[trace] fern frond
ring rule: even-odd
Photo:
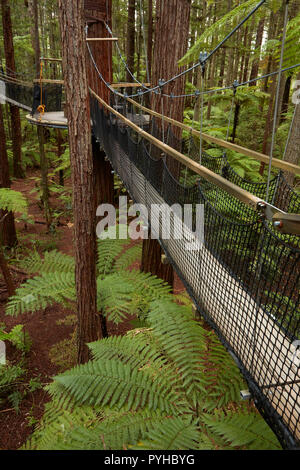
[[[36,430],[23,447],[24,450],[53,450],[59,448],[61,448],[69,434],[77,427],[82,426],[88,431],[93,425],[97,424],[99,418],[99,412],[94,411],[91,407],[83,406],[70,410],[55,408],[53,402],[51,408],[46,404],[46,411],[41,422]]]
[[[18,264],[29,273],[37,273],[41,274],[46,273],[52,273],[56,272],[65,273],[74,273],[75,266],[75,262],[73,257],[56,250],[54,250],[49,252],[45,252],[43,259],[37,251],[33,252],[27,257],[19,262]]]
[[[139,449],[156,450],[181,450],[196,449],[198,446],[198,442],[201,437],[198,429],[196,423],[182,417],[170,417],[148,432],[147,437],[137,448]]]
[[[75,301],[76,297],[75,290],[75,281],[74,274],[66,272],[59,273],[57,272],[40,275],[28,280],[21,287],[16,290],[16,294],[9,299],[6,310],[6,314],[11,315],[16,315],[28,312],[33,312],[47,307],[56,303],[60,303],[64,305],[69,301]]]
[[[9,188],[0,188],[0,209],[5,210],[9,212],[17,212],[25,214],[29,213],[28,212],[28,205],[27,201],[23,195],[19,192],[13,190]]]
[[[92,428],[88,429],[86,425],[74,428],[66,435],[63,442],[59,442],[56,448],[60,450],[109,450],[128,449],[128,446],[138,442],[138,440],[146,436],[148,430],[155,426],[161,426],[166,418],[157,411],[151,412],[148,410],[139,410],[136,412],[120,412],[104,418],[101,423]]]
[[[149,375],[143,371],[119,361],[105,360],[91,361],[83,365],[78,366],[59,376],[55,377],[55,382],[61,386],[60,390],[55,387],[49,386],[49,390],[52,395],[59,396],[62,404],[71,397],[79,404],[83,404],[102,407],[107,405],[111,408],[120,409],[124,406],[126,410],[130,410],[134,411],[138,409],[160,410],[162,412],[171,413],[188,411],[187,405],[183,403],[174,387],[163,377],[159,376],[153,381],[149,380]]]
[[[19,365],[0,365],[0,394],[5,390],[6,390],[8,386],[12,385],[16,380],[23,376],[26,372],[24,368],[23,368]]]
[[[89,347],[95,360],[108,359],[121,360],[124,364],[128,364],[133,367],[142,367],[146,364],[158,364],[158,370],[167,362],[161,356],[161,350],[155,347],[154,342],[149,343],[140,330],[133,338],[134,331],[131,331],[129,335],[123,336],[114,336],[88,344]]]
[[[200,360],[205,350],[205,333],[203,329],[192,317],[192,313],[190,308],[181,306],[169,301],[156,301],[151,304],[151,310],[149,314],[149,321],[150,325],[153,329],[153,333],[163,348],[166,356],[174,365],[177,370],[182,381],[183,388],[189,401],[196,407],[201,393],[205,393],[205,387],[206,383],[203,365]]]
[[[120,275],[116,274],[108,275],[102,279],[98,277],[97,284],[97,289],[98,293],[97,300],[97,309],[103,313],[109,320],[117,324],[126,319],[127,315],[134,312],[134,306],[132,302],[132,296],[135,288]]]
[[[136,261],[141,259],[142,251],[142,244],[140,243],[129,248],[116,259],[115,265],[115,269],[118,271],[123,271],[128,268]]]
[[[206,370],[205,376],[208,390],[209,390],[208,398],[203,402],[202,407],[208,411],[226,406],[230,402],[240,402],[240,390],[245,389],[245,383],[239,369],[231,357],[213,332],[207,332],[207,341],[206,339],[207,347],[206,361],[202,363]]]
[[[179,65],[184,65],[190,63],[194,61],[199,60],[199,54],[203,47],[207,47],[207,42],[210,38],[220,34],[225,35],[244,17],[250,12],[257,3],[257,0],[249,0],[244,2],[233,9],[223,16],[217,21],[207,28],[206,27],[204,31],[197,40],[195,44],[190,48],[183,58],[179,61]],[[256,19],[258,18],[258,14],[256,14]]]
[[[262,418],[256,413],[238,413],[228,412],[227,416],[223,413],[218,413],[218,416],[204,415],[203,420],[210,430],[218,436],[221,436],[224,441],[230,444],[230,447],[245,447],[250,450],[279,450],[281,447],[276,437],[272,431]]]
[[[129,240],[115,239],[116,240],[106,239],[98,239],[98,245],[97,252],[98,250],[97,269],[97,274],[102,277],[106,276],[106,275],[116,271],[114,266],[116,258],[119,256],[124,249],[129,243]]]

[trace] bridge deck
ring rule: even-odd
[[[64,111],[57,111],[53,112],[46,112],[42,115],[38,114],[40,113],[35,113],[33,116],[29,114],[25,118],[32,124],[36,125],[40,125],[48,127],[59,128],[65,128],[65,130],[68,126],[67,119],[64,115]]]

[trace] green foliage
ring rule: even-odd
[[[97,283],[98,299],[97,303],[98,311],[103,313],[110,320],[116,323],[123,321],[127,315],[145,316],[148,312],[150,303],[156,298],[168,297],[170,293],[170,287],[160,279],[149,274],[142,273],[136,270],[129,271],[125,270],[141,255],[141,244],[129,246],[129,239],[123,240],[99,239],[98,244]],[[54,250],[50,252],[45,252],[43,258],[36,252],[19,262],[19,265],[30,273],[39,273],[39,275],[27,280],[21,287],[16,290],[16,294],[10,298],[5,312],[10,315],[18,315],[29,311],[34,312],[56,303],[60,303],[65,306],[74,306],[76,298],[75,289],[74,258]]]
[[[27,214],[28,208],[27,200],[25,198],[20,192],[12,190],[13,189],[7,188],[0,188],[0,209],[15,212],[23,213]]]
[[[178,64],[183,65],[199,60],[200,53],[203,49],[207,48],[208,40],[217,32],[223,37],[230,32],[237,23],[250,12],[257,3],[257,0],[249,0],[240,4],[236,7],[223,16],[217,21],[207,28],[204,31],[197,40],[195,44],[191,47]]]
[[[20,324],[13,327],[10,332],[5,332],[0,326],[0,340],[4,341],[8,341],[12,343],[17,349],[25,353],[29,352],[32,343],[29,335],[28,332],[24,331],[24,326]]]
[[[180,306],[169,300],[160,300],[152,303],[148,317],[150,328],[134,330],[123,337],[110,337],[89,345],[94,359],[86,364],[74,368],[56,377],[47,388],[53,399],[47,406],[47,412],[37,429],[25,446],[29,449],[129,449],[212,449],[217,441],[223,442],[221,447],[238,446],[249,448],[279,448],[279,444],[261,417],[251,410],[248,415],[249,429],[244,423],[245,414],[243,410],[230,423],[227,417],[232,415],[224,406],[225,401],[216,400],[213,413],[203,409],[203,404],[209,401],[211,392],[217,381],[228,380],[228,387],[235,390],[229,393],[227,403],[236,398],[236,385],[238,370],[224,349],[220,347],[215,352],[215,356],[210,356],[216,338],[193,319],[190,307]],[[216,393],[222,393],[221,386]],[[213,373],[207,374],[212,367]]]
[[[244,411],[238,414],[233,412],[229,412],[225,415],[223,412],[219,412],[214,415],[204,415],[203,420],[208,427],[216,434],[222,437],[222,439],[232,447],[245,447],[250,450],[278,450],[281,448],[279,444],[271,430],[265,423],[258,414],[250,413]]]
[[[23,359],[17,364],[12,364],[7,360],[5,364],[0,364],[0,407],[8,402],[11,404],[17,413],[19,410],[19,406],[27,391],[24,391],[26,370],[24,367],[24,360],[25,354],[29,352],[31,345],[31,340],[27,332],[23,331],[23,325],[17,325],[9,332],[5,332],[5,325],[0,325],[0,341],[6,341],[11,343],[15,348],[23,353]]]

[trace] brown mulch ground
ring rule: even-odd
[[[70,337],[74,327],[66,324],[58,325],[57,322],[74,313],[60,306],[53,306],[32,314],[24,314],[15,318],[5,315],[5,307],[7,299],[7,294],[3,280],[0,275],[0,322],[5,323],[8,331],[17,324],[23,324],[32,341],[32,347],[26,359],[26,367],[27,371],[26,382],[37,376],[43,385],[51,382],[51,377],[60,372],[58,366],[50,361],[49,354],[51,347],[61,341]],[[62,224],[57,229],[58,236],[54,238],[47,231],[42,211],[37,201],[37,195],[31,192],[35,185],[34,180],[30,178],[39,176],[39,170],[28,170],[26,180],[15,180],[11,188],[22,192],[27,198],[29,202],[29,214],[37,223],[25,227],[23,222],[17,224],[18,234],[21,243],[15,256],[21,256],[28,247],[32,246],[32,240],[38,240],[37,249],[42,250],[44,246],[55,244],[55,248],[69,254],[73,254],[72,227],[67,225],[70,220],[61,220]],[[46,390],[40,389],[32,393],[28,393],[20,404],[20,408],[18,414],[10,405],[0,407],[0,450],[12,450],[20,448],[34,429],[34,425],[43,415],[45,403],[50,400]],[[118,325],[108,324],[109,334],[120,335],[124,334],[131,329],[130,319]],[[12,273],[17,287],[29,277],[19,269],[12,270]],[[13,363],[18,360],[18,353],[12,346],[7,345],[7,359]],[[183,287],[180,280],[176,277],[174,289],[175,293],[182,291]],[[58,201],[52,197],[50,203],[51,207],[59,207]],[[139,267],[135,262],[135,268]]]

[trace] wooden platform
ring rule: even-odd
[[[31,114],[26,115],[26,119],[27,119],[29,123],[36,125],[41,125],[46,127],[59,128],[67,129],[68,126],[67,119],[64,115],[63,111],[59,111],[55,112],[45,112],[42,116],[38,113],[36,113],[32,116]]]

